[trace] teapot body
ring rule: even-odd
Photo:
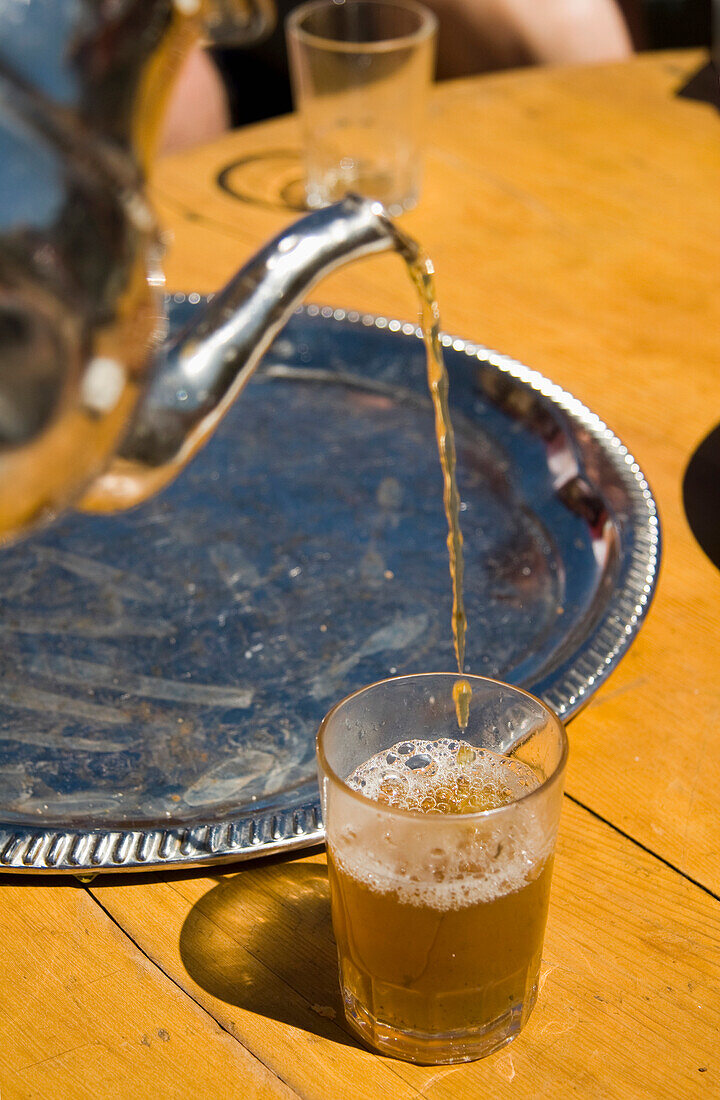
[[[0,0],[0,279],[0,529],[5,539],[50,519],[71,505],[107,464],[127,426],[152,363],[154,347],[162,334],[162,314],[158,297],[159,237],[155,220],[142,192],[144,172],[173,72],[198,30],[167,0],[97,0]]]
[[[162,306],[159,232],[142,187],[174,75],[205,21],[227,42],[229,17],[236,6],[244,13],[240,37],[263,33],[267,0],[77,0],[0,0],[0,341],[0,543],[48,522],[73,505],[104,512],[137,504],[172,478],[203,442],[250,375],[265,348],[309,287],[328,270],[369,252],[400,246],[397,231],[378,205],[353,199],[307,216],[252,258],[189,331],[167,344]]]

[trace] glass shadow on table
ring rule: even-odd
[[[336,947],[332,929],[327,871],[323,862],[268,859],[222,879],[194,905],[183,924],[180,936],[180,956],[189,975],[203,990],[225,1003],[342,1044],[363,1049],[346,1030],[339,986]]]

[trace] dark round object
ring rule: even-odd
[[[720,568],[720,424],[705,439],[696,450],[687,467],[683,483],[683,502],[690,528],[701,547],[716,567]]]

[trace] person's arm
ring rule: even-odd
[[[440,78],[455,77],[489,69],[498,69],[540,63],[579,63],[619,59],[632,53],[631,37],[616,0],[470,0],[426,0],[439,17],[438,74]]]
[[[168,111],[164,121],[160,152],[172,152],[217,137],[228,129],[230,121],[228,98],[220,75],[211,57],[200,47],[195,47],[184,62],[171,95]]]

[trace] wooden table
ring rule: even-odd
[[[2,877],[0,898],[0,1080],[2,1100],[21,1097],[162,1097],[445,1098],[573,1096],[669,1098],[720,1095],[720,871],[717,793],[720,786],[720,575],[691,536],[682,508],[681,481],[690,453],[720,418],[720,118],[713,107],[674,95],[703,60],[699,54],[645,55],[621,66],[515,72],[442,85],[432,99],[424,192],[418,209],[402,220],[434,257],[445,327],[517,357],[571,390],[609,423],[642,463],[659,501],[666,545],[659,593],[646,626],[621,666],[570,727],[571,757],[538,1006],[520,1039],[481,1063],[438,1069],[418,1068],[373,1055],[356,1045],[342,1025],[323,853],[207,872],[98,879],[86,886],[71,880]],[[219,286],[251,250],[291,218],[284,199],[298,193],[297,130],[293,119],[279,119],[163,162],[155,174],[155,202],[174,240],[166,266],[170,288],[205,291]],[[323,283],[315,300],[413,319],[417,307],[395,256],[361,262]]]

